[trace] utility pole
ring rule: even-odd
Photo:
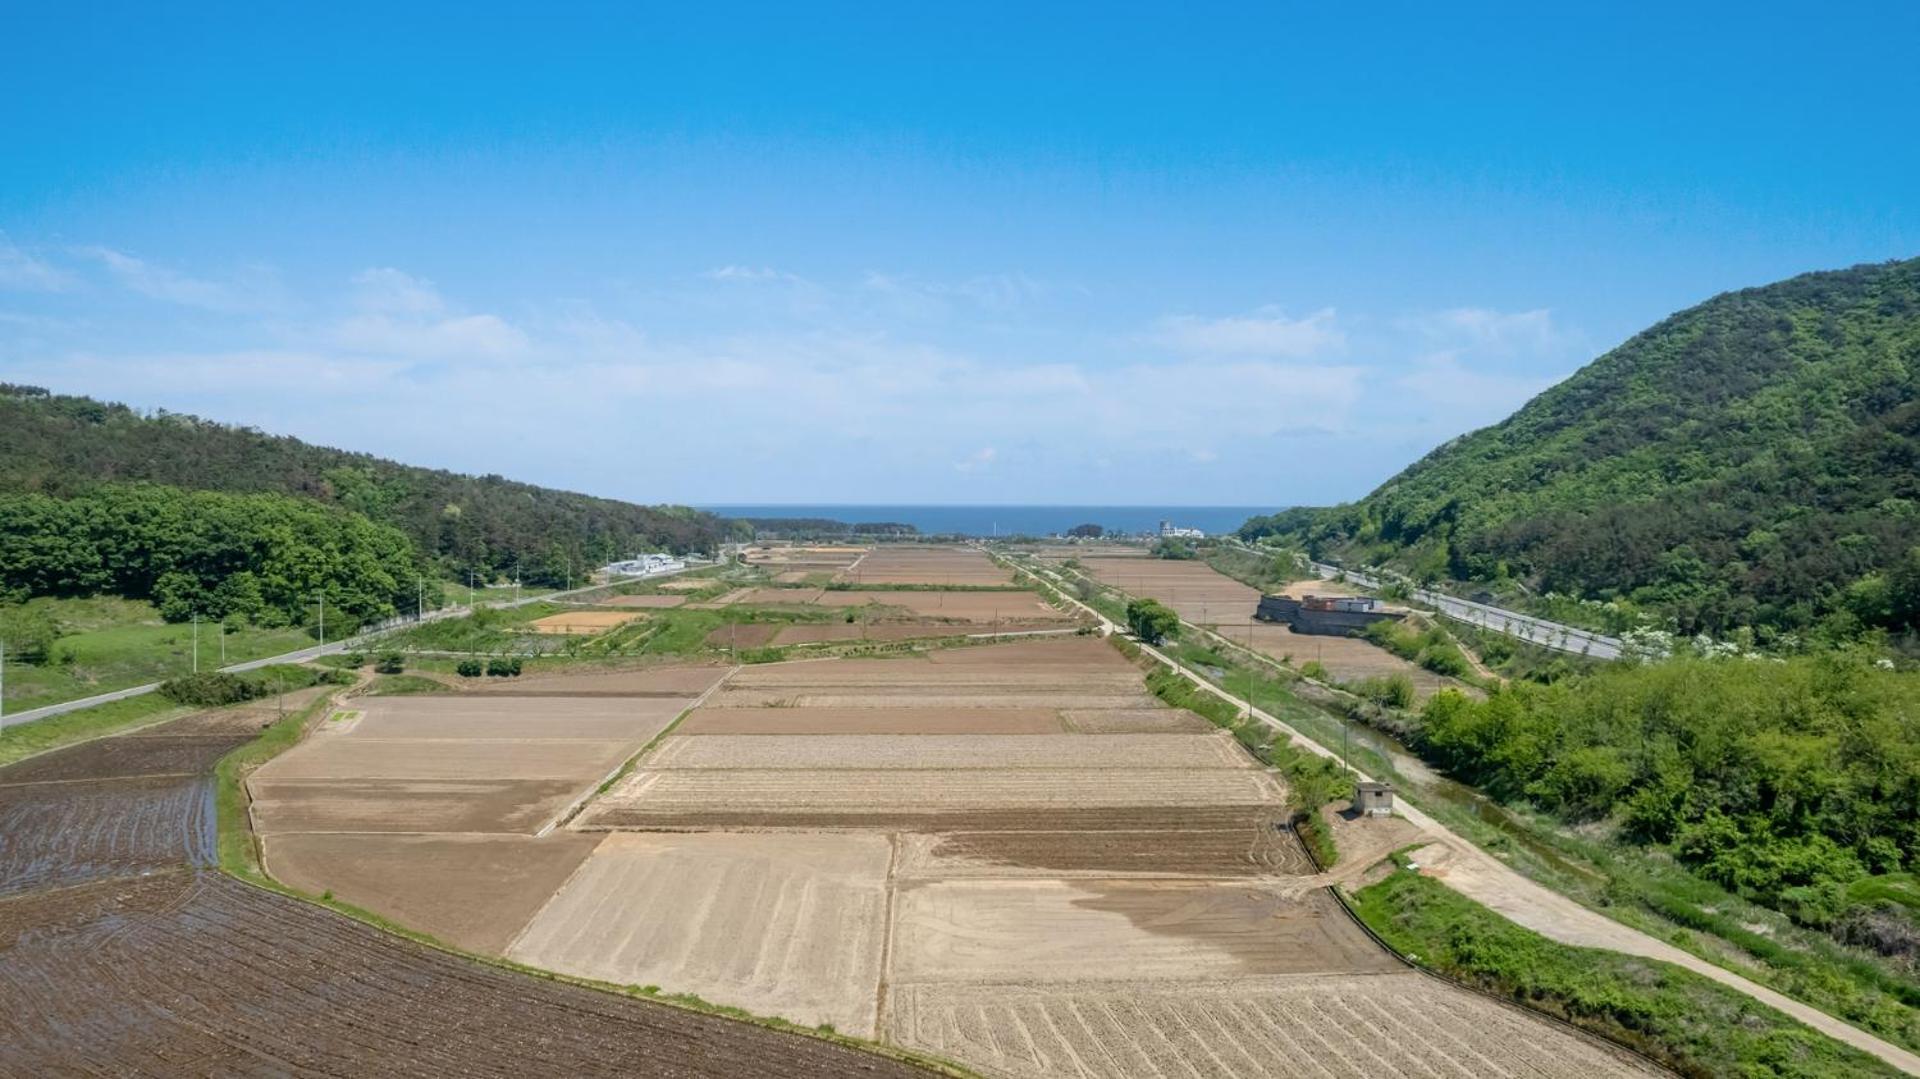
[[[475,604],[474,587],[474,572],[472,568],[469,569],[469,609],[471,611]]]
[[[417,575],[417,621],[424,621],[424,578]]]
[[[221,659],[220,666],[223,668],[227,666],[226,643],[225,639],[226,635],[226,626],[223,620],[220,631]]]
[[[4,690],[5,642],[0,639],[0,733],[4,733],[5,723]]]
[[[198,636],[197,632],[198,618],[197,611],[192,614],[192,673],[198,674]]]
[[[326,643],[324,621],[324,594],[323,592],[318,595],[319,603],[319,626],[318,624],[320,646],[324,647]]]

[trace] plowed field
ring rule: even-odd
[[[612,835],[527,928],[507,953],[521,962],[623,984],[697,987],[701,994],[810,1025],[828,1022],[847,1034],[873,1035],[885,918],[889,843],[880,835],[707,835]]]
[[[1081,1077],[1088,1079],[1192,1079],[1195,1075],[1335,1079],[1423,1076],[1457,1079],[1660,1075],[1641,1061],[1549,1026],[1526,1014],[1409,972],[1404,973],[1243,978],[1162,985],[1022,983],[982,984],[922,983],[895,986],[889,996],[888,1033],[893,1040],[966,1061],[987,1075],[1034,1079]]]
[[[597,1075],[685,1076],[915,1074],[905,1066],[826,1043],[522,976],[425,949],[315,907],[202,870],[211,841],[206,775],[153,778],[151,774],[207,755],[182,746],[163,727],[105,750],[100,742],[53,753],[0,772],[0,1075],[376,1075],[463,1076]],[[186,730],[217,729],[220,724],[196,720]],[[462,898],[482,901],[495,893],[482,889]]]

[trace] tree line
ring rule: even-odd
[[[0,491],[72,497],[103,483],[145,482],[179,488],[292,495],[353,512],[401,531],[449,577],[462,577],[470,570],[490,579],[518,572],[524,582],[558,585],[611,560],[650,550],[706,551],[729,537],[727,521],[686,507],[645,506],[511,481],[497,475],[474,476],[421,468],[171,412],[144,415],[126,406],[77,396],[55,395],[36,387],[0,384]]]
[[[1519,681],[1478,701],[1453,691],[1436,694],[1423,710],[1414,740],[1430,759],[1503,801],[1532,803],[1571,823],[1610,821],[1628,841],[1659,846],[1707,878],[1813,926],[1834,928],[1886,913],[1884,900],[1907,892],[1874,888],[1870,881],[1900,881],[1920,866],[1920,681],[1884,668],[1862,651],[1837,650],[1780,660],[1684,657],[1645,666],[1615,665],[1548,685]],[[1912,909],[1903,901],[1890,911],[1911,926]]]
[[[152,600],[169,621],[238,618],[264,625],[303,624],[315,618],[321,598],[344,626],[379,620],[413,608],[425,567],[405,533],[357,514],[282,495],[190,491],[144,484],[100,485],[69,499],[40,494],[0,495],[0,599],[109,593]]]

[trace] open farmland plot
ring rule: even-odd
[[[224,724],[193,718],[144,732],[48,754],[0,772],[0,792],[31,792],[37,812],[8,817],[0,834],[0,970],[0,1075],[183,1075],[246,1074],[473,1076],[592,1075],[684,1076],[914,1074],[903,1065],[827,1043],[510,973],[409,943],[325,910],[194,867],[210,852],[212,822],[204,804],[209,776],[165,774],[209,753],[183,754],[179,731],[220,731]],[[75,837],[128,826],[162,837],[159,842],[77,842]],[[496,894],[481,888],[463,898],[483,904]],[[409,874],[416,863],[400,859],[395,870]]]
[[[664,594],[642,594],[640,595],[620,595],[609,598],[600,602],[608,606],[647,609],[673,608],[686,603],[686,597],[682,595]]]
[[[338,899],[460,947],[481,953],[502,954],[514,937],[593,852],[597,838],[562,832],[538,839],[524,835],[460,835],[281,834],[262,839],[267,870],[284,883],[313,895],[330,892]]]
[[[813,1025],[827,1022],[843,1032],[872,1037],[883,945],[890,846],[884,835],[706,835],[608,835],[584,867],[521,934],[508,956],[529,964],[623,984],[659,984]]]
[[[533,620],[528,627],[535,633],[551,635],[594,635],[616,628],[641,617],[638,613],[600,610],[580,610],[557,613]]]
[[[1196,1075],[1362,1079],[1404,1075],[1464,1079],[1542,1077],[1648,1076],[1664,1074],[1633,1057],[1543,1023],[1535,1017],[1412,973],[1187,979],[1176,983],[1005,983],[989,984],[921,983],[895,986],[889,994],[889,1039],[966,1062],[987,1075],[1024,1079],[1136,1079],[1189,1079]]]
[[[640,697],[618,700],[589,697],[481,697],[457,696],[368,699],[364,716],[347,731],[325,730],[260,770],[249,781],[257,827],[265,835],[298,832],[536,832],[551,822],[575,797],[589,789],[667,725],[691,702],[687,697]]]
[[[998,565],[981,551],[957,546],[906,546],[884,545],[878,547],[841,574],[839,578],[856,584],[908,584],[962,586],[999,586],[1012,584],[1012,572]]]

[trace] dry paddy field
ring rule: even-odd
[[[1166,707],[1146,691],[1140,671],[1098,638],[1062,638],[940,650],[902,658],[794,661],[734,668],[620,779],[556,831],[529,835],[577,795],[554,793],[536,814],[497,803],[486,783],[549,783],[590,791],[602,767],[660,731],[686,698],[403,698],[374,702],[350,730],[315,737],[260,777],[261,817],[273,871],[477,949],[573,975],[676,992],[939,1054],[992,1076],[1581,1076],[1638,1074],[1634,1061],[1507,1007],[1413,974],[1380,949],[1310,877],[1305,851],[1286,827],[1283,781],[1198,717]],[[368,827],[365,820],[419,820],[410,785],[455,781],[475,783],[473,810],[409,829]],[[324,821],[283,793],[320,776],[351,807]],[[388,801],[378,815],[361,805],[376,787]]]
[[[636,613],[599,610],[583,610],[558,613],[533,620],[528,626],[536,633],[558,635],[595,635],[625,624],[641,616]]]
[[[212,764],[256,735],[273,710],[227,709],[57,751],[0,770],[0,1076],[394,1075],[471,1077],[574,1076],[909,1075],[908,1066],[836,1045],[521,975],[421,946],[297,900],[213,872]],[[528,837],[511,837],[514,847],[464,862],[463,876],[448,880],[435,865],[448,859],[429,839],[381,854],[380,838],[332,836],[300,838],[337,844],[333,861],[315,864],[325,881],[365,880],[375,910],[398,892],[413,901],[436,890],[441,918],[468,918],[499,900],[502,878],[568,847],[592,847],[594,837],[554,835],[544,850]],[[483,949],[504,947],[507,936],[467,938]],[[549,874],[539,890],[543,902],[566,877]]]
[[[1317,660],[1336,680],[1347,681],[1398,674],[1405,675],[1423,697],[1442,688],[1462,688],[1462,684],[1435,674],[1359,638],[1297,634],[1285,625],[1253,621],[1252,616],[1260,597],[1259,591],[1224,575],[1204,563],[1136,557],[1091,557],[1080,559],[1085,571],[1099,580],[1134,595],[1157,599],[1178,611],[1188,621],[1211,626],[1229,638],[1276,659],[1290,659],[1295,666]],[[1329,582],[1297,582],[1286,590],[1291,594],[1325,594],[1349,591]]]
[[[975,549],[947,546],[882,545],[877,547],[841,574],[840,579],[859,584],[982,585],[1007,585],[1012,583],[1012,572],[996,564],[987,555]]]

